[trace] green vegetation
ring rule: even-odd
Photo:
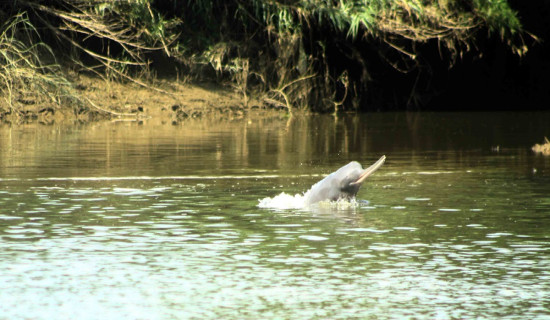
[[[360,96],[367,94],[369,83],[374,80],[371,70],[376,69],[379,61],[401,72],[411,72],[425,64],[425,53],[433,51],[450,65],[463,55],[476,49],[479,34],[486,33],[501,40],[517,55],[525,55],[524,32],[516,14],[505,0],[249,0],[180,0],[164,1],[142,0],[111,1],[91,0],[29,0],[3,2],[0,6],[0,21],[5,21],[0,30],[0,77],[3,99],[15,113],[30,94],[58,105],[66,104],[65,99],[76,99],[80,109],[86,100],[76,98],[67,73],[89,71],[105,78],[136,82],[143,85],[151,74],[151,65],[160,60],[169,61],[174,68],[156,73],[176,71],[187,79],[208,79],[231,84],[243,94],[245,106],[251,97],[262,104],[285,108],[291,111],[298,109],[325,111],[360,108]]]
[[[44,104],[52,103],[57,105],[73,97],[70,83],[66,79],[59,66],[55,63],[54,54],[49,46],[40,41],[40,37],[37,31],[23,14],[18,14],[11,18],[3,25],[0,35],[0,91],[12,112],[25,116],[21,110],[14,107],[16,100],[20,103],[31,103],[37,99]]]

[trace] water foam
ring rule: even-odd
[[[302,209],[306,207],[305,199],[307,195],[303,194],[304,195],[296,194],[293,196],[282,191],[282,193],[272,198],[267,197],[259,200],[258,207],[262,208],[279,209]]]
[[[350,200],[346,199],[339,199],[336,201],[332,201],[326,200],[310,205],[306,203],[310,190],[309,190],[303,194],[299,194],[291,195],[284,192],[272,198],[268,197],[259,200],[258,208],[263,208],[284,210],[293,209],[313,209],[315,208],[319,209],[340,210],[346,210],[358,207],[359,205],[355,198]]]

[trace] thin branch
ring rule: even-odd
[[[135,117],[136,115],[137,114],[127,113],[121,113],[110,110],[106,110],[106,109],[100,107],[90,100],[89,98],[85,97],[83,98],[93,107],[105,113],[113,115],[120,117],[126,116],[130,116]]]

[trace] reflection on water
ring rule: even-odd
[[[46,126],[0,127],[0,299],[0,314],[7,319],[25,318],[40,319],[102,319],[325,318],[335,319],[368,318],[547,318],[550,300],[550,158],[533,155],[529,147],[547,134],[548,114],[378,114],[337,119],[330,117],[229,121],[207,121],[172,124],[103,123],[68,126]],[[386,153],[388,162],[364,184],[354,205],[319,208],[315,210],[257,208],[259,200],[285,194],[298,197],[326,174],[354,159],[366,164]]]

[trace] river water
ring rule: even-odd
[[[81,124],[0,126],[0,319],[453,319],[550,319],[550,157],[535,154],[529,149],[550,134],[550,113],[384,113],[338,117],[324,116],[230,120],[190,120],[179,123],[143,122],[108,122]],[[311,209],[296,204],[312,184],[353,159],[368,166],[385,154],[387,163],[367,180],[352,203],[327,203]]]

